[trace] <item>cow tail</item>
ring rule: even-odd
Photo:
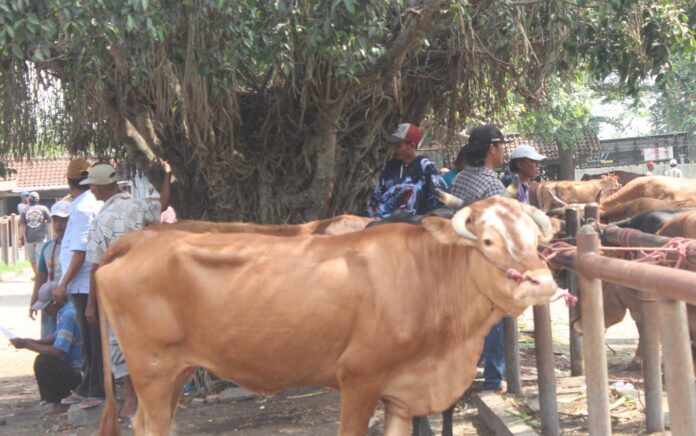
[[[100,333],[102,345],[102,354],[106,403],[100,419],[99,436],[120,436],[120,430],[117,418],[118,405],[115,397],[112,374],[112,366],[110,352],[110,344],[108,332],[108,320],[103,305],[99,301],[99,288],[94,290],[97,299]]]

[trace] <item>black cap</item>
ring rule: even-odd
[[[496,127],[492,125],[484,125],[472,129],[469,136],[468,144],[488,145],[494,143],[506,143],[513,142],[510,140],[506,140],[501,131]]]

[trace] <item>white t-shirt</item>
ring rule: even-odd
[[[91,191],[87,190],[74,199],[70,208],[70,215],[63,239],[60,255],[61,268],[64,274],[68,271],[69,267],[74,251],[86,251],[88,232],[90,224],[95,218],[102,206],[103,202],[97,200]],[[85,260],[84,264],[68,285],[67,290],[67,294],[89,294],[89,278],[91,267],[91,263]]]
[[[682,172],[679,168],[673,167],[671,168],[666,170],[665,172],[665,176],[680,178],[682,177]]]

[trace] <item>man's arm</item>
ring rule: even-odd
[[[25,239],[24,238],[26,227],[25,222],[26,224],[26,213],[21,213],[18,228],[18,235],[19,245],[20,247],[24,246]]]
[[[60,284],[53,294],[53,299],[56,301],[61,301],[64,297],[67,291],[67,286],[73,279],[82,267],[85,261],[86,251],[74,250],[72,256],[71,261],[67,271],[63,273]]]
[[[96,272],[100,264],[94,263],[90,271],[90,285],[87,303],[85,312],[85,316],[87,321],[92,324],[98,324],[97,311],[96,283],[95,276]]]
[[[9,340],[16,349],[27,349],[41,354],[45,354],[55,358],[59,358],[63,356],[63,351],[53,346],[54,337],[53,337],[42,340],[36,340],[28,338],[16,338]]]
[[[38,298],[38,293],[39,289],[47,280],[48,276],[46,273],[37,271],[35,275],[34,286],[30,302],[29,317],[33,320],[37,312],[32,306],[37,302]]]
[[[162,160],[162,168],[164,172],[164,178],[160,193],[161,212],[163,212],[169,207],[171,200],[171,178],[172,176],[171,167],[168,162]]]

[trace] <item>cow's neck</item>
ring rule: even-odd
[[[493,266],[482,262],[474,248],[461,245],[454,246],[434,242],[429,259],[449,259],[444,262],[440,262],[435,273],[449,279],[437,280],[439,288],[433,289],[432,296],[434,303],[430,306],[434,316],[446,324],[441,327],[452,332],[456,337],[463,338],[487,334],[491,326],[497,322],[505,312],[490,299],[488,290],[484,289],[485,285],[494,286],[494,281],[489,279],[500,276],[500,272]],[[441,266],[449,270],[439,270]]]

